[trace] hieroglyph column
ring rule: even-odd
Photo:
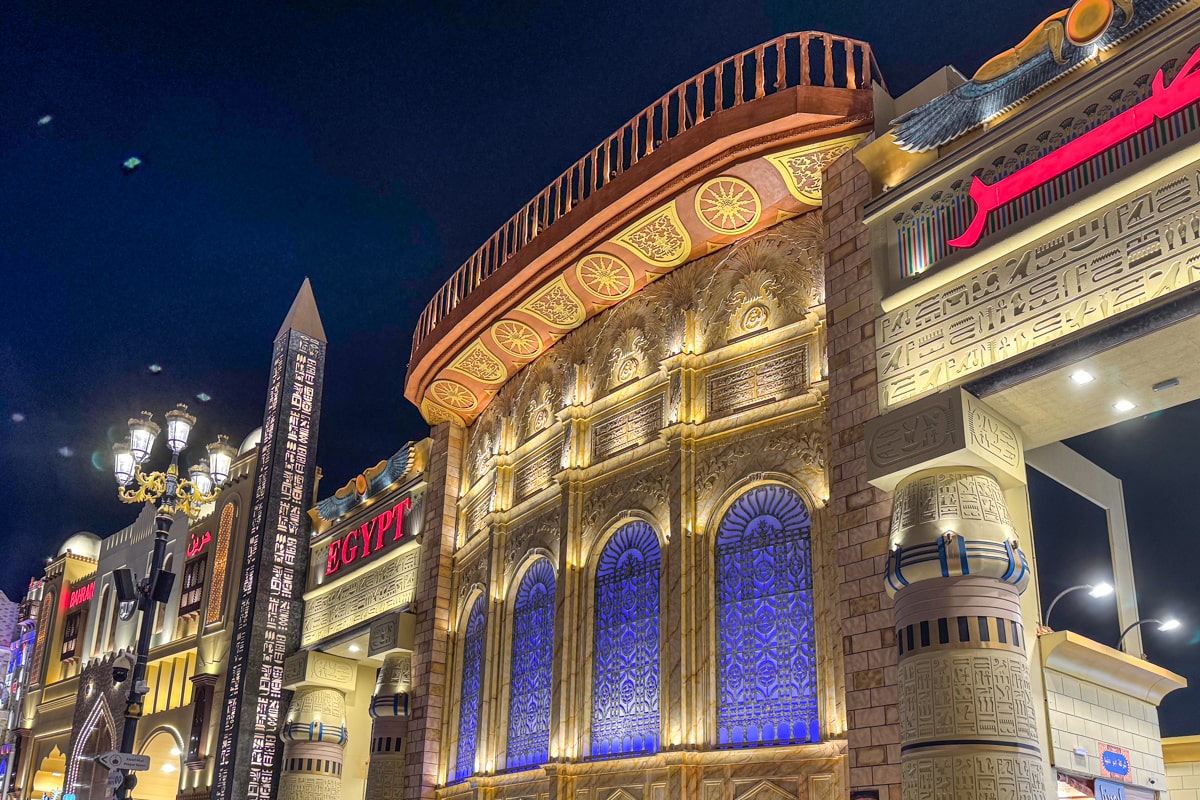
[[[347,742],[345,696],[339,689],[316,686],[305,686],[295,690],[280,737],[284,742],[283,766],[278,791],[278,800],[312,800],[340,797],[344,747]]]
[[[1029,578],[1029,569],[1010,518],[1001,486],[994,475],[979,468],[945,466],[909,474],[895,488],[886,583],[894,600],[899,660],[900,732],[904,800],[1041,800],[1045,788],[1019,598]]]
[[[411,652],[395,652],[386,656],[378,677],[370,709],[372,724],[370,755],[366,794],[366,800],[398,800],[403,796],[405,767],[403,745],[407,732],[411,678]]]

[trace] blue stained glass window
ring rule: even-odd
[[[547,761],[550,719],[555,603],[555,575],[549,561],[543,558],[533,563],[525,574],[518,589],[514,605],[510,695],[506,766],[510,770],[537,766]]]
[[[595,758],[656,752],[659,745],[660,722],[659,705],[659,597],[660,549],[657,535],[651,526],[643,522],[634,522],[621,527],[606,544],[599,557],[596,580],[592,719],[592,754]]]
[[[454,781],[461,781],[474,773],[482,685],[484,636],[485,630],[485,601],[482,593],[476,600],[468,615],[463,638],[462,679],[461,683],[457,754],[454,772]]]
[[[738,498],[719,523],[716,547],[716,591],[718,622],[718,744],[725,746],[768,745],[819,741],[810,544],[811,523],[808,508],[795,492],[778,484],[754,488]]]

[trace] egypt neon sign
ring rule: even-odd
[[[95,581],[90,582],[71,591],[68,598],[68,610],[72,609],[91,600],[94,596],[95,586]]]
[[[1200,100],[1200,50],[1196,50],[1170,85],[1166,85],[1164,73],[1160,68],[1153,80],[1149,97],[1093,129],[993,184],[986,184],[976,175],[969,192],[976,205],[975,215],[967,229],[958,237],[946,241],[955,248],[972,248],[983,234],[991,212],[1079,166],[1152,126],[1156,121],[1165,119]]]
[[[362,525],[331,541],[328,546],[325,575],[329,576],[348,566],[357,565],[369,557],[386,549],[393,543],[401,540],[405,534],[404,523],[406,513],[411,510],[411,497],[406,497],[399,502]]]

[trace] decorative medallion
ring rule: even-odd
[[[565,329],[572,329],[582,323],[586,316],[584,306],[567,285],[563,276],[560,275],[538,290],[534,295],[519,306],[519,310],[558,328]]]
[[[592,294],[603,301],[613,302],[623,299],[632,293],[634,285],[634,275],[630,268],[619,258],[605,253],[597,252],[585,256],[576,266],[576,275],[581,284]]]
[[[741,322],[741,327],[748,332],[756,331],[767,326],[769,319],[769,309],[761,303],[754,303],[744,312]]]
[[[821,142],[765,156],[766,160],[779,171],[794,198],[812,205],[822,205],[822,172],[825,167],[841,155],[859,144],[866,137],[860,134]]]
[[[456,411],[472,411],[478,405],[478,401],[472,392],[465,386],[455,381],[440,378],[431,385],[430,392],[436,401]]]
[[[654,265],[672,267],[680,265],[686,261],[692,249],[692,243],[679,217],[674,201],[640,219],[616,237],[614,241],[629,248]]]
[[[1114,18],[1115,8],[1112,0],[1076,0],[1068,12],[1065,22],[1065,32],[1068,39],[1075,46],[1082,47],[1093,43],[1107,31]]]
[[[483,383],[490,384],[497,384],[502,383],[507,379],[508,375],[504,365],[497,357],[486,348],[480,340],[476,339],[456,357],[448,369],[459,372]]]
[[[617,383],[622,384],[627,382],[635,377],[638,371],[641,362],[635,357],[630,356],[624,359],[619,365],[616,374]]]
[[[510,319],[503,319],[494,325],[491,330],[491,336],[496,345],[506,353],[517,358],[533,358],[542,352],[543,345],[540,337],[534,329],[522,322]]]
[[[742,234],[753,228],[760,218],[762,206],[758,195],[747,182],[733,176],[721,176],[707,182],[700,187],[695,196],[695,211],[705,226],[719,234]]]

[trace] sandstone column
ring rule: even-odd
[[[366,794],[366,800],[397,800],[403,796],[405,763],[402,746],[407,733],[409,702],[409,694],[411,687],[411,652],[395,652],[386,656],[378,677],[370,709],[372,724],[370,755]]]
[[[347,740],[345,706],[345,695],[339,689],[317,686],[303,686],[295,690],[280,737],[285,743],[283,763],[278,796],[279,800],[316,800],[320,798],[340,797],[343,753]]]
[[[1030,577],[997,477],[978,467],[943,466],[910,474],[896,486],[891,524],[886,585],[894,600],[899,662],[901,760],[904,800],[1039,800],[1046,795],[1019,598]]]

